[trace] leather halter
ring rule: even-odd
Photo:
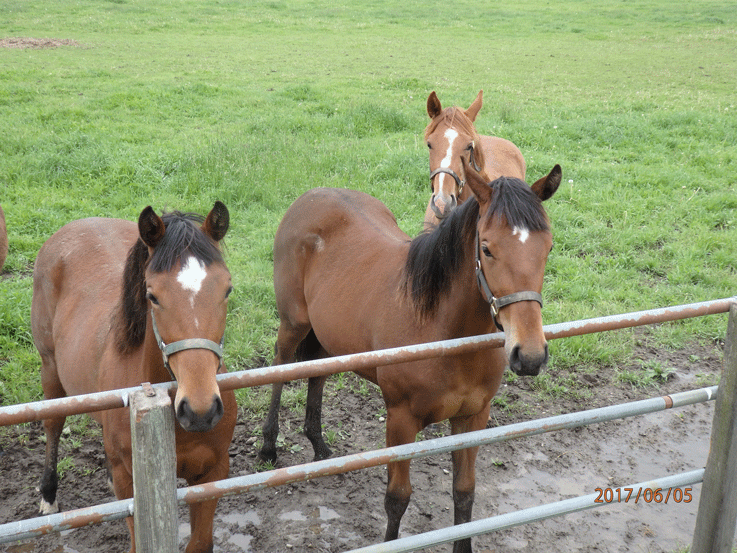
[[[439,167],[430,173],[430,178],[429,176],[432,188],[432,181],[435,176],[441,173],[445,173],[450,175],[455,180],[458,187],[458,196],[460,196],[465,185],[466,181],[461,179],[451,168]],[[470,157],[469,157],[471,166],[478,172],[482,170],[477,164],[474,155],[474,146],[471,144],[470,153]]]
[[[153,310],[151,310],[152,327],[157,344],[162,353],[164,365],[174,382],[176,378],[169,364],[168,357],[173,354],[184,350],[193,349],[206,349],[212,351],[218,356],[220,363],[220,367],[222,367],[223,361],[223,354],[224,336],[219,344],[204,338],[193,338],[180,340],[167,345],[162,339],[158,330]]]
[[[502,308],[510,304],[525,301],[535,301],[539,303],[542,309],[543,303],[543,299],[540,293],[532,291],[523,291],[517,292],[498,298],[494,296],[489,287],[485,278],[481,264],[481,260],[479,252],[479,235],[477,231],[475,242],[475,271],[478,287],[482,294],[490,305],[490,311],[495,324],[500,330],[504,331],[503,327],[497,319],[497,315]]]

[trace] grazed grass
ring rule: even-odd
[[[73,39],[79,46],[26,50],[0,48],[0,117],[6,130],[0,140],[0,197],[10,232],[10,253],[0,285],[0,402],[13,403],[39,399],[38,360],[30,338],[31,265],[41,244],[66,221],[94,215],[135,219],[145,205],[207,212],[216,198],[230,207],[232,227],[227,239],[227,259],[235,284],[228,321],[226,357],[231,370],[261,365],[271,360],[276,321],[272,287],[271,249],[274,232],[285,209],[302,192],[315,186],[343,186],[365,191],[385,201],[408,234],[419,232],[427,191],[427,154],[422,139],[427,94],[435,89],[444,104],[467,105],[483,87],[486,101],[476,123],[480,132],[508,137],[518,144],[528,161],[528,180],[534,180],[560,162],[565,176],[560,192],[547,204],[556,241],[546,272],[544,320],[549,323],[730,296],[736,294],[737,224],[737,120],[734,89],[737,14],[729,2],[713,0],[675,4],[657,0],[545,3],[535,0],[483,7],[469,0],[418,4],[381,0],[342,5],[314,0],[237,2],[233,1],[53,0],[39,4],[8,0],[0,13],[0,37],[27,36]],[[612,365],[628,356],[634,339],[630,330],[556,341],[551,346],[551,381],[539,386],[564,386],[553,377],[558,367]],[[650,333],[654,341],[675,348],[690,340],[713,341],[723,337],[726,318],[719,316],[658,326]],[[246,409],[260,411],[267,401],[261,391],[242,391],[238,399]]]

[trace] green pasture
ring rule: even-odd
[[[545,324],[737,295],[737,11],[731,1],[600,0],[522,0],[515,2],[440,1],[208,0],[2,0],[0,17],[0,202],[7,216],[10,251],[0,282],[0,404],[40,399],[37,356],[30,337],[31,271],[38,248],[64,223],[90,215],[135,219],[144,207],[206,212],[218,198],[232,211],[226,258],[234,280],[225,354],[231,371],[269,363],[277,324],[271,279],[273,235],[286,208],[303,192],[317,185],[365,190],[385,202],[408,234],[418,234],[428,197],[428,156],[423,139],[426,96],[434,89],[444,105],[468,106],[482,88],[485,102],[476,122],[478,131],[514,140],[526,157],[530,183],[561,163],[564,177],[560,190],[547,204],[556,243],[546,272],[544,320]],[[631,357],[635,331],[620,331],[553,342],[551,369],[610,370]],[[725,315],[657,326],[643,336],[659,347],[679,348],[692,341],[711,342],[724,337]],[[7,38],[64,40],[52,48],[13,48]]]

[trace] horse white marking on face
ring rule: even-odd
[[[204,263],[191,256],[182,264],[179,274],[177,276],[177,281],[182,285],[183,289],[191,292],[189,299],[190,306],[194,309],[194,299],[200,290],[207,273]]]
[[[441,160],[440,167],[445,168],[449,168],[452,158],[452,154],[453,144],[454,140],[458,137],[458,132],[450,128],[445,131],[444,135],[448,142],[448,148],[445,157]],[[447,175],[444,172],[439,174],[440,179],[439,182],[438,193],[440,194],[443,190],[444,181]]]
[[[520,242],[524,244],[528,238],[530,233],[528,229],[518,227],[514,227],[512,234],[513,236],[517,236],[519,234],[519,238]]]

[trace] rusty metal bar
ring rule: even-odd
[[[354,354],[311,361],[255,369],[219,375],[218,379],[221,389],[226,390],[268,384],[277,381],[291,381],[319,375],[326,375],[369,368],[377,366],[395,364],[442,356],[447,356],[474,352],[485,348],[502,347],[504,342],[504,333],[498,332],[484,335]],[[731,304],[737,301],[736,297],[591,319],[549,325],[542,327],[547,339],[554,339],[696,317],[728,312]]]
[[[177,489],[177,499],[180,504],[191,503],[238,494],[291,483],[300,482],[323,476],[334,475],[397,461],[426,457],[459,449],[483,445],[628,417],[714,400],[718,386],[714,386],[671,395],[524,422],[500,427],[397,446],[258,473],[241,476],[202,485]],[[118,520],[134,513],[133,499],[128,499],[87,508],[0,525],[0,543],[32,538],[56,531],[62,531],[98,522]]]
[[[425,457],[455,450],[478,446],[565,429],[650,413],[672,408],[714,400],[719,387],[713,386],[665,396],[529,421],[500,427],[433,439],[330,459],[259,473],[251,474],[211,483],[178,489],[177,495],[180,502],[190,503],[242,493],[256,491],[269,487],[304,481],[323,476],[334,475],[393,462]]]
[[[127,499],[102,504],[91,507],[77,509],[40,517],[7,523],[0,525],[0,544],[38,537],[54,532],[60,532],[95,524],[117,520],[133,515],[133,499]]]
[[[529,508],[420,534],[352,550],[346,553],[404,553],[421,550],[426,547],[447,543],[492,532],[598,507],[611,506],[606,502],[596,502],[600,495],[595,493],[587,495]],[[679,474],[621,487],[636,490],[657,490],[688,486],[702,482],[705,469],[702,468]]]
[[[268,384],[278,381],[289,381],[384,365],[396,364],[441,356],[447,356],[473,352],[486,348],[503,346],[504,334],[500,332],[491,334],[347,355],[311,361],[248,370],[218,375],[218,381],[222,391]],[[547,339],[554,339],[715,314],[726,313],[731,304],[737,302],[737,296],[730,298],[570,322],[548,325],[543,328]],[[139,387],[129,388],[24,404],[0,407],[0,426],[23,423],[58,416],[66,416],[127,406],[128,395]],[[169,390],[177,385],[172,382],[153,385]]]

